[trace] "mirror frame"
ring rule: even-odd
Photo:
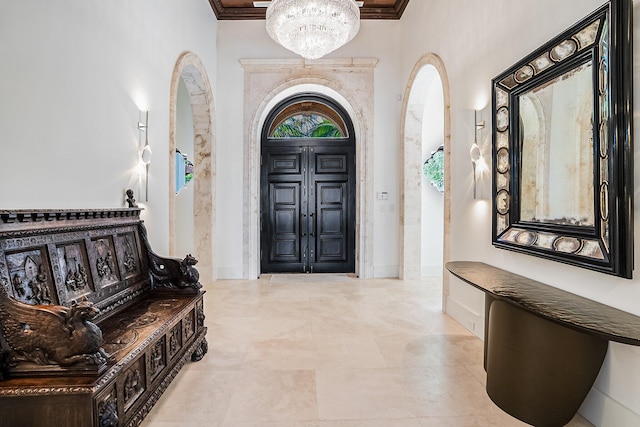
[[[492,80],[493,151],[493,222],[492,239],[494,247],[520,252],[627,278],[632,278],[633,262],[633,136],[632,130],[633,110],[632,0],[611,0],[593,13],[550,41],[503,73]],[[518,97],[590,61],[593,65],[593,165],[595,225],[589,227],[542,222],[522,221],[520,217],[520,179],[522,167]]]

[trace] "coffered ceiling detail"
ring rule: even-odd
[[[266,8],[253,6],[253,0],[208,0],[218,20],[252,20],[265,18]],[[362,19],[400,19],[409,1],[410,0],[364,0],[364,4],[360,10]]]

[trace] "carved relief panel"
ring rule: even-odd
[[[111,387],[109,391],[96,399],[96,406],[97,426],[102,427],[119,427],[119,420],[117,402],[117,396],[115,387]]]
[[[9,294],[16,299],[28,304],[34,305],[41,304],[45,305],[50,304],[56,304],[55,294],[51,292],[52,286],[52,278],[47,256],[47,252],[45,247],[32,248],[21,251],[9,252],[4,253],[4,261],[0,267],[4,271],[0,271],[0,275]]]
[[[98,282],[99,286],[103,288],[116,283],[120,280],[116,258],[116,254],[112,236],[103,236],[105,237],[94,238],[92,241],[91,262],[93,271],[95,272],[96,280]]]
[[[59,277],[56,277],[60,284],[58,287],[60,298],[64,302],[76,300],[89,294],[94,291],[94,286],[84,241],[58,245],[55,252],[58,261],[53,264],[59,266]]]
[[[148,285],[141,276],[147,267],[146,258],[137,226],[125,226],[115,229],[65,229],[50,234],[22,237],[0,232],[0,284],[4,285],[9,295],[18,300],[31,305],[60,304],[70,306],[84,297],[96,304],[125,289],[134,297]],[[101,307],[101,317],[116,307],[108,305]],[[129,286],[133,281],[140,282],[135,286]]]
[[[189,339],[195,333],[195,329],[196,325],[194,316],[195,314],[194,310],[190,311],[185,317],[182,322],[183,328],[183,332],[185,341]]]
[[[180,322],[173,327],[169,333],[168,343],[168,356],[171,360],[179,351],[182,347],[182,328]]]
[[[125,279],[140,274],[141,268],[141,260],[139,254],[140,253],[139,244],[133,231],[128,233],[122,234],[116,236],[116,249],[120,265],[120,269]]]
[[[149,354],[149,373],[152,381],[157,375],[166,365],[166,337],[163,336],[160,340],[153,345]]]
[[[197,303],[196,307],[197,323],[198,327],[204,327],[205,317],[203,304],[202,300]]]
[[[138,398],[143,394],[146,389],[146,373],[144,361],[144,356],[135,361],[123,376],[121,379],[122,383],[122,393],[125,411],[128,411]]]

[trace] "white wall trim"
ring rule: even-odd
[[[612,427],[633,427],[640,426],[640,414],[636,413],[616,400],[596,389],[592,388],[582,405],[579,412],[583,417],[596,426],[603,427],[611,426]]]
[[[447,295],[445,304],[447,308],[446,313],[478,337],[484,340],[484,315],[476,312],[448,296]]]

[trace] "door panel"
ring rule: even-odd
[[[309,174],[310,189],[309,202],[309,209],[314,215],[310,240],[310,269],[314,272],[355,272],[355,173],[354,150],[353,146],[339,146],[327,144],[322,146],[311,147],[309,154],[310,169]]]
[[[345,261],[347,257],[346,248],[346,242],[347,220],[345,211],[347,206],[346,193],[345,188],[347,183],[329,183],[324,182],[317,183],[318,195],[316,210],[318,214],[317,243],[318,249],[316,255],[316,263],[326,262]],[[333,197],[327,198],[322,196],[328,194]]]
[[[297,221],[300,209],[299,202],[300,185],[296,183],[290,184],[275,184],[270,186],[271,194],[273,197],[271,201],[273,208],[271,211],[270,220],[272,231],[272,241],[271,262],[300,262],[299,221]],[[285,203],[277,203],[284,198]],[[283,197],[278,196],[284,193]]]
[[[322,143],[316,141],[302,140],[297,142],[287,141],[287,146],[263,144],[263,164],[261,174],[261,186],[262,190],[261,213],[261,273],[290,272],[355,272],[355,150],[352,143],[337,143],[333,141]]]
[[[262,207],[261,218],[262,235],[261,240],[261,266],[264,271],[272,270],[286,272],[293,272],[302,271],[306,254],[304,250],[307,245],[305,234],[302,230],[301,218],[303,209],[306,210],[306,205],[303,182],[303,164],[306,160],[304,151],[298,147],[280,149],[273,149],[263,154],[263,164],[261,174],[262,187],[261,202]]]
[[[317,153],[315,157],[316,159],[316,173],[320,174],[323,173],[347,173],[347,163],[348,159],[346,154],[337,154]]]

